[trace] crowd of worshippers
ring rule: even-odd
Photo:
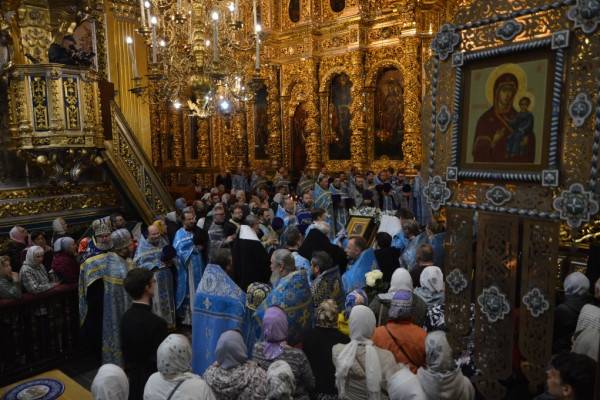
[[[348,218],[347,207],[335,208],[333,196],[339,185],[353,198],[355,207],[369,206],[369,175],[345,174],[331,178],[322,173],[314,180],[304,174],[294,188],[283,169],[270,182],[258,171],[249,180],[242,174],[218,175],[214,188],[205,191],[196,187],[197,200],[176,199],[176,210],[158,218],[150,225],[131,227],[119,213],[93,222],[90,235],[73,241],[63,218],[54,221],[50,246],[21,226],[11,229],[8,250],[0,271],[0,297],[18,297],[22,289],[33,294],[49,290],[61,282],[78,282],[80,319],[84,340],[101,358],[102,365],[91,388],[95,400],[116,399],[174,400],[188,399],[475,399],[477,395],[473,382],[479,372],[474,361],[474,304],[471,308],[471,325],[460,354],[453,354],[445,333],[444,226],[431,217],[423,200],[413,194],[419,183],[415,177],[406,193],[401,190],[407,183],[385,171],[375,176],[377,186],[387,184],[409,195],[405,206],[382,216],[372,247],[362,237],[348,235],[339,221]],[[553,358],[543,399],[587,399],[591,387],[600,336],[600,308],[588,303],[589,282],[576,273],[565,280],[566,304],[558,306],[554,338],[557,356]]]

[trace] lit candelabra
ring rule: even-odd
[[[227,2],[222,0],[140,0],[140,26],[137,31],[144,39],[149,48],[148,87],[143,87],[136,60],[133,37],[126,38],[132,65],[134,85],[131,91],[139,95],[145,94],[152,104],[171,102],[177,109],[185,103],[193,115],[205,118],[215,113],[230,114],[240,110],[245,102],[251,99],[256,88],[260,86],[260,55],[262,30],[256,0],[249,4],[240,4],[239,0]],[[249,28],[242,20],[251,13],[252,23]]]

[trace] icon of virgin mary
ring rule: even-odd
[[[492,96],[492,106],[480,116],[477,122],[473,150],[473,162],[496,163],[533,163],[535,156],[535,136],[533,130],[533,117],[528,108],[531,103],[531,99],[526,97],[516,98],[526,91],[526,87],[519,87],[520,81],[514,73],[506,72],[499,75],[494,82]],[[520,106],[519,112],[514,108],[515,99]]]

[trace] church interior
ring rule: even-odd
[[[483,399],[600,399],[600,157],[600,0],[0,0],[0,399],[130,400],[223,399],[389,399],[460,400]]]

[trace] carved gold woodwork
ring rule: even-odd
[[[298,105],[302,104],[307,114],[304,137],[307,156],[306,168],[318,171],[324,164],[328,169],[340,171],[355,167],[362,170],[389,167],[400,168],[414,174],[414,166],[422,162],[421,130],[421,96],[428,81],[422,77],[423,63],[428,60],[432,33],[438,29],[445,10],[441,1],[389,0],[347,0],[345,9],[340,12],[332,12],[329,0],[301,0],[300,20],[295,23],[290,21],[288,14],[288,1],[272,0],[260,0],[261,22],[265,35],[260,76],[268,90],[268,160],[255,160],[254,102],[247,102],[244,118],[216,116],[210,117],[210,136],[199,145],[199,158],[206,152],[208,163],[192,159],[184,152],[170,161],[163,157],[160,166],[164,169],[194,176],[247,165],[254,169],[273,169],[280,165],[291,167],[292,159],[291,119]],[[390,66],[398,68],[403,78],[404,98],[404,137],[402,147],[404,156],[402,160],[374,159],[373,136],[374,89],[378,72]],[[351,127],[351,158],[347,160],[329,160],[325,138],[328,134],[327,99],[331,78],[338,73],[345,73],[352,80]],[[249,10],[243,8],[244,19],[251,18]],[[159,131],[153,128],[153,135],[160,135]],[[153,142],[164,144],[164,139]],[[242,154],[240,149],[249,149]]]
[[[11,68],[9,87],[9,130],[12,140],[11,149],[32,149],[78,147],[99,148],[103,147],[102,125],[100,119],[100,105],[99,92],[96,74],[91,70],[67,67],[55,64],[38,64],[34,65],[18,65]]]
[[[0,218],[4,218],[44,214],[49,213],[90,208],[105,208],[120,207],[120,198],[111,184],[92,184],[38,187],[28,189],[8,190],[0,191]]]
[[[28,54],[41,63],[48,63],[48,49],[52,41],[52,36],[50,20],[50,14],[47,0],[26,0],[21,3],[17,11],[18,18],[20,46],[24,55]]]

